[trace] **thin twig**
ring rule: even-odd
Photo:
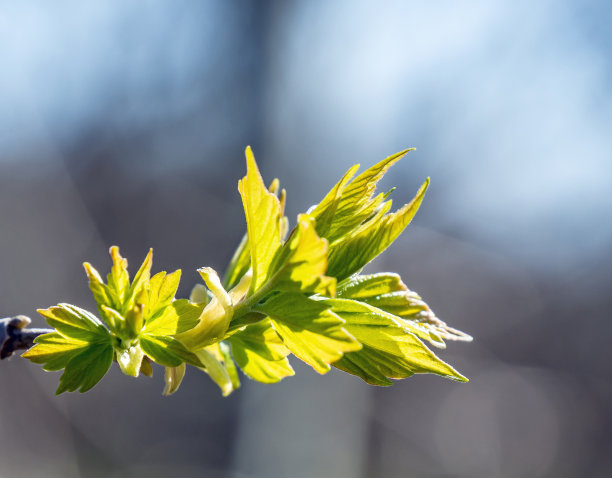
[[[19,315],[18,316],[0,319],[0,360],[10,357],[16,350],[24,350],[30,348],[33,344],[34,339],[40,335],[47,333],[53,332],[53,329],[35,328],[26,328],[32,322],[27,316]]]

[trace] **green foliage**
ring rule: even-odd
[[[110,249],[112,264],[106,283],[89,263],[84,264],[100,318],[69,303],[39,311],[55,331],[37,338],[34,346],[23,355],[48,371],[64,370],[57,392],[90,390],[104,375],[114,359],[125,374],[136,377],[141,373],[152,376],[154,363],[165,367],[165,396],[177,391],[189,365],[206,372],[226,396],[240,386],[238,368],[251,379],[272,384],[294,374],[287,356],[293,354],[322,375],[334,367],[355,375],[372,384],[386,386],[417,373],[431,373],[459,381],[468,380],[429,349],[424,342],[443,349],[447,340],[472,340],[467,335],[442,323],[416,293],[408,289],[396,273],[361,275],[361,269],[386,249],[400,234],[415,216],[430,182],[426,181],[411,202],[391,213],[390,192],[375,194],[376,185],[389,168],[410,150],[390,156],[355,177],[359,166],[353,166],[319,203],[307,213],[299,215],[291,233],[284,212],[286,194],[276,179],[266,188],[250,148],[246,148],[247,174],[237,183],[245,213],[247,234],[243,237],[222,280],[212,268],[197,269],[206,285],[196,284],[189,299],[175,299],[181,272],[151,274],[152,250],[131,281],[126,262],[115,246]]]
[[[113,356],[112,338],[108,331],[98,319],[87,311],[68,304],[59,304],[59,306],[38,311],[57,332],[41,335],[36,340],[36,345],[22,355],[36,363],[43,364],[43,369],[50,371],[64,369],[56,394],[68,391],[77,391],[84,392],[92,388],[102,378],[109,368],[112,362]]]
[[[287,358],[290,352],[273,328],[269,319],[265,319],[243,328],[228,339],[234,359],[243,372],[252,379],[265,383],[276,383],[285,377],[294,375],[294,372]]]
[[[341,358],[343,353],[358,350],[362,347],[348,331],[343,328],[344,320],[330,310],[327,304],[298,293],[285,293],[275,295],[257,308],[270,318],[272,326],[288,349],[295,355],[311,366],[319,373],[326,373],[330,368],[330,364]]]

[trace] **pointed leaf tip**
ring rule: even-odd
[[[252,168],[259,172],[255,159],[254,154],[250,146],[248,146],[245,151],[246,161],[247,165],[247,169],[251,169]]]

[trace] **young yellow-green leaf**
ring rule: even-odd
[[[443,339],[459,341],[471,341],[472,337],[460,331],[450,327],[435,316],[433,312],[417,293],[408,289],[406,285],[402,282],[399,275],[390,273],[381,273],[369,275],[355,275],[341,282],[338,286],[337,296],[341,298],[354,299],[368,304],[414,324],[418,325],[419,329],[426,331],[429,336],[423,337],[430,341],[433,345],[444,348]]]
[[[388,214],[381,217],[377,215],[347,235],[330,244],[329,261],[327,274],[341,280],[358,271],[382,252],[396,239],[410,222],[416,213],[421,203],[429,183],[428,179],[420,189],[412,201],[394,213]]]
[[[367,275],[353,275],[339,283],[337,289],[337,297],[342,298],[354,299],[362,301],[376,297],[380,295],[397,291],[407,290],[407,288],[403,283],[399,275],[394,273],[379,273]]]
[[[229,264],[224,276],[223,285],[228,290],[234,286],[249,269],[251,265],[250,247],[249,246],[248,234],[245,234],[242,238]]]
[[[242,301],[245,297],[247,293],[250,288],[250,284],[252,279],[252,275],[251,271],[247,271],[241,278],[239,282],[228,292],[229,297],[232,304],[236,304]]]
[[[165,271],[158,273],[150,279],[148,288],[144,314],[145,321],[153,320],[159,312],[164,310],[173,303],[176,292],[178,288],[181,276],[181,269],[167,275]]]
[[[99,304],[98,306],[102,316],[105,317],[106,322],[109,326],[112,331],[116,332],[123,329],[124,317],[115,309],[107,306],[103,304]]]
[[[138,377],[143,362],[144,354],[141,346],[137,344],[129,347],[123,350],[116,350],[116,358],[122,372],[129,376]]]
[[[54,328],[63,336],[91,343],[96,342],[106,342],[110,343],[110,335],[108,331],[99,319],[92,314],[85,310],[70,304],[62,303],[48,309],[39,309],[38,311],[46,320],[49,325]]]
[[[203,304],[194,304],[185,299],[174,300],[169,306],[164,308],[162,314],[159,313],[147,321],[143,330],[144,333],[149,333],[153,335],[174,335],[192,329],[197,323],[203,309]]]
[[[121,306],[115,292],[108,287],[103,281],[98,271],[89,263],[83,263],[89,282],[89,286],[92,293],[97,304],[100,315],[106,320],[106,317],[101,307],[103,305],[113,308],[116,308]]]
[[[241,386],[236,365],[231,355],[231,352],[229,344],[221,340],[218,344],[219,351],[228,374],[231,380],[232,386],[235,391]]]
[[[141,317],[143,323],[150,319],[156,318],[172,303],[180,280],[181,270],[168,274],[161,272],[151,278],[151,271],[153,256],[152,248],[148,253],[131,284],[129,278],[127,260],[121,256],[117,246],[112,246],[110,252],[113,263],[111,271],[108,275],[108,285],[104,284],[98,272],[88,263],[84,263],[90,285],[101,316],[106,322],[114,335],[122,337],[127,335],[134,339],[141,327],[140,322]],[[131,323],[125,323],[129,315]],[[133,316],[136,310],[139,317]],[[139,316],[142,309],[142,317]]]
[[[444,330],[445,324],[435,317],[425,302],[415,293],[409,290],[397,274],[385,273],[368,275],[355,275],[343,280],[339,287],[338,296],[340,298],[359,300],[362,305],[374,306],[373,313],[380,313],[380,309],[395,316],[394,320],[406,319],[402,323],[406,329],[421,338],[427,340],[433,345],[439,348],[446,348],[443,338],[450,337],[450,331],[455,329]],[[454,340],[463,340],[459,337]]]
[[[324,303],[345,320],[345,328],[364,345],[362,350],[345,355],[332,365],[338,368],[361,377],[367,382],[379,385],[390,385],[389,378],[405,378],[416,373],[432,373],[460,381],[467,381],[467,379],[432,353],[415,334],[407,331],[404,321],[384,312],[362,303],[346,299],[325,299]]]
[[[153,249],[150,249],[141,266],[137,272],[126,294],[125,303],[123,312],[125,312],[134,306],[135,300],[149,282],[153,256]],[[180,279],[180,270],[179,272],[179,281]]]
[[[405,332],[413,334],[423,340],[427,340],[437,347],[446,348],[442,339],[430,329],[417,322],[403,319],[371,305],[366,302],[362,302],[354,300],[338,299],[337,301],[327,302],[334,310],[341,310],[343,314],[367,315],[371,321],[377,320],[381,323],[394,324],[402,328]]]
[[[361,349],[361,344],[349,333],[343,328],[344,320],[329,310],[329,306],[319,301],[315,301],[301,294],[295,293],[281,293],[272,297],[255,309],[270,316],[272,325],[288,349],[299,358],[310,365],[318,372],[322,374],[330,370],[330,364],[338,360],[344,353]]]
[[[390,342],[393,352],[383,351],[379,348],[364,345],[362,351],[346,354],[338,361],[333,364],[335,368],[359,377],[371,385],[384,386],[390,386],[394,384],[389,378],[398,379],[408,378],[414,374],[411,368],[404,365],[399,357],[403,356],[403,352],[398,349],[397,344]]]
[[[275,383],[288,376],[293,376],[294,372],[286,357],[290,352],[285,346],[280,338],[273,328],[269,319],[264,320],[248,326],[231,336],[228,340],[231,345],[232,354],[238,365],[247,376],[254,380],[265,383]]]
[[[325,199],[310,213],[317,219],[317,230],[320,235],[332,242],[348,233],[357,227],[372,214],[385,198],[385,195],[380,195],[373,199],[372,198],[376,185],[390,167],[413,149],[407,149],[391,156],[374,165],[349,182],[359,166],[353,166],[328,194]]]
[[[128,269],[127,271],[128,264],[127,260],[120,255],[119,248],[116,246],[112,246],[109,251],[112,259],[113,264],[110,272],[107,277],[108,288],[113,291],[121,304],[124,303],[128,293],[130,284]]]
[[[250,253],[253,272],[253,279],[251,285],[250,294],[257,290],[269,277],[269,267],[275,255],[281,244],[280,233],[281,206],[278,198],[265,187],[250,147],[246,150],[247,166],[247,175],[239,181],[238,188],[241,195],[246,217]]]
[[[384,310],[394,315],[404,318],[409,318],[418,321],[425,320],[425,316],[429,314],[430,310],[426,303],[422,300],[420,296],[411,290],[406,289],[375,295],[377,296],[367,297],[359,300]]]
[[[189,301],[195,304],[205,305],[209,303],[212,298],[212,294],[208,290],[204,284],[196,283],[192,289],[189,297]]]
[[[344,189],[359,168],[359,163],[349,169],[345,174],[328,193],[320,203],[313,208],[310,214],[316,221],[316,229],[318,234],[324,237],[329,233],[333,222],[336,211],[341,200]]]
[[[317,235],[313,218],[307,215],[303,214],[298,217],[298,224],[291,236],[277,254],[270,268],[272,272],[271,281],[275,290],[294,292],[320,293],[326,296],[335,296],[336,279],[326,275],[328,246],[327,241]]]
[[[66,367],[67,363],[75,356],[81,353],[89,344],[89,342],[71,338],[65,337],[56,332],[39,335],[34,341],[34,345],[21,356],[35,363],[43,365],[43,370],[50,371],[55,371]]]
[[[78,389],[82,392],[89,390],[99,381],[109,368],[112,361],[113,351],[110,333],[96,317],[84,310],[69,304],[59,304],[58,306],[39,311],[51,326],[55,328],[57,332],[41,335],[34,341],[35,345],[22,356],[36,363],[43,364],[43,368],[50,371],[64,369],[57,392],[74,391]]]
[[[186,349],[178,340],[171,336],[155,335],[145,333],[140,336],[140,345],[145,354],[153,360],[161,365],[169,367],[177,367],[183,362],[196,366],[202,366],[197,357]]]
[[[95,343],[89,345],[78,354],[72,357],[66,365],[59,384],[56,394],[60,394],[67,391],[73,392],[77,390],[82,393],[89,390],[99,382],[109,369],[113,359],[113,349],[111,343]]]
[[[248,234],[244,234],[228,266],[224,275],[223,285],[226,290],[233,288],[247,272],[251,266],[251,259]],[[280,230],[280,238],[283,239],[287,231],[288,222],[286,217],[281,217]],[[274,179],[267,190],[275,196],[279,190],[279,183],[278,179]],[[279,203],[280,205],[280,215],[282,216],[284,209],[284,205],[286,197],[286,193],[284,189],[280,193]]]

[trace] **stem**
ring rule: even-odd
[[[240,302],[234,307],[233,314],[233,321],[251,312],[251,308],[264,298],[265,295],[272,290],[272,285],[269,281],[261,288],[251,296]]]
[[[233,310],[233,316],[227,332],[231,332],[243,326],[258,322],[264,318],[266,315],[256,309],[257,304],[267,295],[274,290],[278,277],[285,271],[286,263],[281,268],[276,271],[254,294],[246,298],[235,306]],[[292,232],[290,236],[294,233]]]
[[[19,314],[18,316],[0,319],[0,359],[4,359],[9,357],[16,351],[29,349],[33,344],[34,339],[40,335],[53,332],[53,329],[35,328],[26,328],[32,321],[27,317]]]
[[[287,265],[285,264],[279,269],[252,295],[248,297],[234,307],[233,315],[234,319],[255,311],[252,308],[259,302],[269,293],[273,291],[278,278]]]

